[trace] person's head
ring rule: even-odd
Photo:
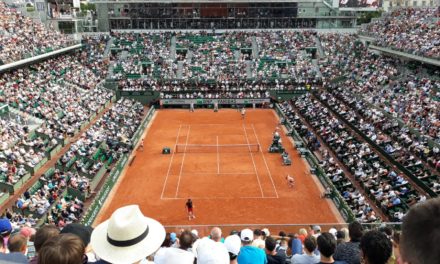
[[[6,218],[0,218],[0,238],[3,237],[7,237],[11,234],[12,230],[12,226],[10,220]]]
[[[372,230],[367,232],[362,236],[360,244],[361,251],[361,255],[364,260],[366,264],[383,264],[387,263],[392,253],[392,246],[391,242],[385,234],[381,232],[376,230]]]
[[[161,247],[171,247],[172,243],[171,240],[170,233],[166,233],[166,235],[165,239],[162,244]]]
[[[38,229],[35,235],[34,244],[35,249],[37,253],[38,253],[41,248],[46,241],[53,237],[58,236],[60,231],[59,230],[55,225],[45,225]]]
[[[180,248],[184,250],[191,248],[194,241],[192,233],[188,230],[186,230],[182,232],[179,237]]]
[[[440,241],[440,227],[439,223],[440,215],[440,198],[434,198],[418,204],[414,206],[408,211],[407,215],[403,218],[402,231],[400,239],[400,251],[403,262],[410,264],[437,263],[440,258],[440,252],[438,249],[438,241]]]
[[[229,253],[229,255],[231,263],[236,263],[236,260],[238,255],[240,251],[241,245],[241,241],[239,236],[237,235],[231,235],[227,237],[226,236],[224,243]]]
[[[127,205],[114,211],[109,220],[104,221],[94,228],[90,240],[90,244],[94,252],[101,259],[111,263],[137,263],[158,250],[164,241],[166,233],[162,224],[153,219],[143,215],[138,205]]]
[[[248,229],[243,229],[240,234],[240,237],[243,245],[248,245],[252,243],[253,239],[254,239],[252,230]]]
[[[262,234],[262,231],[259,229],[254,229],[253,234],[254,232],[254,240],[258,238],[261,238]]]
[[[55,263],[72,264],[82,264],[84,259],[84,254],[85,248],[84,244],[81,239],[77,236],[72,234],[61,234],[51,238],[45,242],[38,255],[38,264],[51,264]]]
[[[287,235],[284,231],[280,231],[278,235],[281,237],[286,237]]]
[[[283,237],[280,241],[280,246],[287,249],[288,247],[288,240],[284,238]]]
[[[363,234],[363,228],[361,224],[359,222],[355,221],[351,223],[350,223],[348,228],[349,232],[349,236],[351,240],[351,241],[358,242],[359,242]]]
[[[306,229],[305,228],[301,228],[301,230],[300,228],[298,234],[301,236],[307,236],[308,234]]]
[[[218,227],[214,227],[211,231],[211,239],[217,242],[220,242],[221,241],[222,233],[221,229]]]
[[[271,237],[267,237],[265,241],[265,248],[267,253],[270,254],[274,253],[275,251],[276,245],[276,241],[275,239]]]
[[[36,230],[34,228],[28,227],[24,227],[20,229],[20,234],[21,234],[26,237],[29,241],[34,241]]]
[[[310,253],[314,252],[317,246],[317,242],[315,237],[313,236],[307,236],[304,241],[304,249],[308,252],[306,253]]]
[[[345,228],[341,228],[341,231],[344,233],[344,237],[343,238],[345,242],[348,242],[350,238],[349,236],[349,232],[348,228],[344,227]]]
[[[23,235],[18,233],[13,235],[9,238],[8,244],[8,248],[10,252],[20,252],[24,254],[25,254],[27,249],[27,243],[28,239]]]
[[[317,243],[318,249],[321,255],[321,257],[330,258],[331,258],[335,251],[336,247],[336,241],[333,235],[327,232],[323,232],[317,239]]]
[[[62,234],[68,233],[76,235],[81,239],[86,247],[89,246],[91,233],[93,232],[93,228],[91,227],[76,223],[66,225],[60,232]]]

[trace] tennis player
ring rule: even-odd
[[[243,120],[245,117],[246,111],[244,106],[241,110],[241,115]]]
[[[186,209],[187,207],[188,218],[189,220],[194,219],[196,218],[194,214],[193,209],[194,208],[193,203],[191,199],[188,199],[185,205]]]
[[[287,175],[286,178],[287,182],[289,187],[292,188],[294,187],[294,184],[295,182],[293,177],[289,175]]]

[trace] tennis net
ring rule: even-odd
[[[257,152],[261,149],[259,144],[230,144],[220,145],[198,144],[177,144],[175,147],[175,152],[178,153],[214,153],[218,152],[223,153],[234,153],[253,152]]]

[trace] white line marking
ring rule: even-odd
[[[163,187],[163,189],[161,195],[161,200],[163,197],[164,193],[167,183],[167,182],[171,168],[173,159],[174,158],[175,150],[172,153],[170,161],[169,166],[165,180]],[[180,125],[177,134],[176,140],[176,144],[174,145],[177,145],[179,138],[180,133],[182,125],[181,123]]]
[[[191,125],[189,125],[186,141],[183,155],[181,163],[180,173],[179,174],[176,190],[175,197],[179,196],[178,195],[179,188],[182,174],[184,162],[186,154],[186,148],[188,144],[189,137],[191,128]]]
[[[248,138],[245,125],[244,124],[242,125],[245,133],[245,135],[249,150],[249,153],[251,157],[254,168],[258,183],[261,193],[263,199],[264,197],[264,195],[262,187],[260,181],[258,173],[254,159],[253,154],[250,147],[249,138]]]
[[[234,172],[226,173],[225,172],[218,174],[220,173],[214,172],[193,172],[195,173],[189,172],[185,172],[181,174],[184,175],[255,175],[255,172],[245,173],[232,173]],[[177,174],[174,176],[178,176]],[[173,176],[175,175],[171,175],[169,176]]]
[[[216,136],[217,146],[217,166],[218,164],[217,169],[217,173],[220,174],[220,160],[219,145],[219,141],[218,136]]]
[[[191,199],[194,200],[205,200],[224,199],[278,199],[278,197],[259,197],[261,196],[255,197],[236,197],[232,196],[216,197],[192,197],[191,195]],[[161,198],[161,200],[186,200],[189,198],[185,198],[175,197],[177,198],[171,197],[163,197],[165,198]]]
[[[276,197],[278,198],[279,196],[275,185],[268,165],[263,152],[262,151],[260,147],[260,151],[264,161],[267,171],[268,171],[271,182],[275,191]],[[258,145],[262,146],[261,145],[258,138],[257,134],[255,130],[255,128],[253,124],[251,124],[252,126],[253,131],[257,141]]]

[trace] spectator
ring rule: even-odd
[[[365,264],[386,264],[390,258],[392,254],[392,246],[391,242],[385,234],[381,232],[376,230],[372,230],[367,232],[363,235],[360,243],[361,253],[362,258]]]
[[[8,243],[9,237],[12,231],[12,226],[10,221],[6,218],[1,218],[0,221],[0,240],[3,240],[3,243],[2,243],[6,249],[8,248]],[[8,250],[6,250],[6,254],[8,251]]]
[[[29,263],[32,264],[37,264],[38,262],[38,254],[44,243],[53,237],[58,236],[59,234],[59,229],[54,225],[44,225],[38,229],[35,235],[34,245],[35,249],[37,255],[31,259]]]
[[[314,253],[317,247],[317,245],[316,238],[313,236],[309,236],[305,238],[304,243],[304,254],[296,254],[291,257],[291,263],[294,264],[314,264],[319,262],[319,256],[315,255]]]
[[[348,227],[349,231],[350,241],[346,243],[343,243],[337,246],[336,251],[334,255],[334,260],[345,261],[349,264],[360,264],[360,250],[359,245],[363,234],[363,230],[362,225],[358,222],[351,222]]]
[[[223,243],[219,242],[215,242],[215,241],[208,238],[204,238],[199,241],[196,251],[197,251],[197,264],[228,264],[230,261],[228,251]]]
[[[275,239],[271,237],[267,237],[265,241],[265,249],[266,253],[267,261],[268,264],[285,264],[286,260],[285,256],[284,256],[277,254],[276,250],[276,241]]]
[[[231,235],[227,237],[226,238],[224,242],[224,243],[229,253],[230,263],[231,264],[237,264],[237,257],[239,254],[241,245],[241,241],[239,236],[237,235]]]
[[[97,261],[96,257],[93,252],[90,243],[90,238],[93,231],[93,228],[89,226],[85,226],[81,224],[77,223],[67,224],[60,232],[62,234],[72,234],[78,236],[83,242],[85,246],[85,252],[84,252],[87,256],[89,262],[95,262]]]
[[[155,254],[154,259],[154,263],[159,264],[191,264],[194,262],[195,256],[191,249],[193,245],[194,239],[193,234],[188,230],[184,230],[179,237],[179,247],[162,248]]]
[[[39,253],[38,258],[38,264],[52,264],[57,263],[74,264],[78,264],[82,263],[87,262],[87,259],[84,259],[85,255],[84,256],[85,247],[82,241],[78,236],[71,234],[61,234],[51,238],[46,242],[44,244]]]
[[[114,263],[137,263],[153,253],[160,247],[165,238],[165,231],[163,226],[154,219],[144,216],[140,210],[138,205],[128,205],[115,210],[109,220],[107,220],[95,227],[92,233],[90,242],[93,250],[99,258],[107,262]]]
[[[333,256],[336,248],[336,241],[333,235],[327,232],[324,232],[318,237],[317,242],[318,249],[320,253],[320,259],[319,264],[343,264],[347,262],[334,261]]]
[[[218,227],[214,227],[211,231],[211,239],[215,241],[216,242],[221,242],[222,238],[222,232],[220,228]]]
[[[259,229],[254,229],[253,233],[254,235],[254,239],[252,243],[252,246],[254,246],[258,248],[264,249],[265,247],[265,242],[263,238],[263,234],[261,230]]]
[[[440,252],[438,249],[438,241],[440,241],[440,226],[438,223],[438,219],[440,219],[440,198],[435,198],[416,205],[412,207],[404,218],[402,226],[402,231],[400,244],[401,262],[414,264],[437,263],[440,259]]]
[[[237,259],[238,260],[238,264],[266,264],[267,262],[266,254],[265,253],[262,249],[252,246],[253,236],[253,231],[249,229],[243,229],[241,232],[240,237],[242,242],[242,246],[240,250],[240,252]]]
[[[20,234],[15,234],[10,237],[8,245],[9,252],[8,254],[2,253],[0,253],[0,263],[11,263],[11,264],[15,263],[19,264],[20,263],[28,263],[28,260],[25,254],[27,250],[27,238],[24,236]]]

